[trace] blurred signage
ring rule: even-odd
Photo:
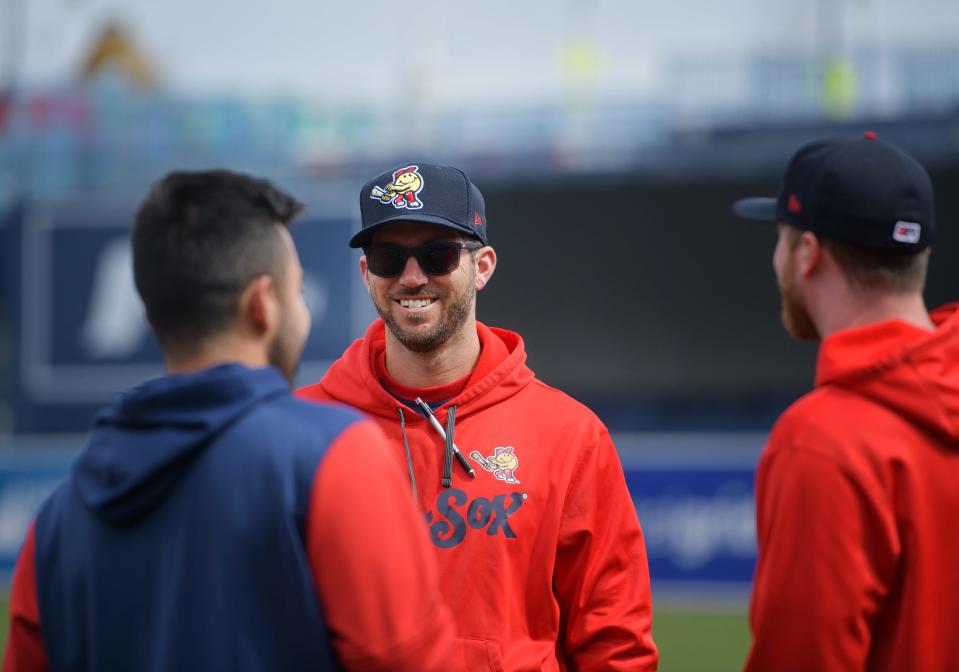
[[[669,454],[669,445],[661,443],[662,452],[652,456],[652,463],[639,466],[630,454],[624,455],[626,481],[635,502],[644,533],[654,590],[673,587],[706,594],[709,587],[729,588],[744,594],[751,582],[756,553],[753,493],[753,468],[717,463],[702,467],[668,466],[665,462],[678,459],[676,453]],[[16,440],[18,457],[0,455],[0,580],[13,568],[25,532],[43,500],[67,474],[73,458],[83,446],[84,437],[77,435],[43,443],[45,439]],[[695,441],[720,447],[729,440],[720,435],[700,434]],[[618,441],[629,451],[628,441]]]
[[[16,267],[5,274],[5,325],[13,346],[11,376],[14,432],[78,431],[86,429],[94,408],[108,402],[115,392],[161,373],[161,354],[145,320],[133,283],[129,228],[136,205],[98,199],[50,205],[28,204],[5,231],[4,263]],[[303,383],[317,378],[368,323],[365,295],[362,291],[354,256],[345,245],[354,224],[346,214],[337,216],[313,215],[296,224],[292,230],[306,275],[304,293],[314,322],[301,367]]]
[[[756,559],[756,546],[754,490],[755,467],[766,438],[764,433],[703,433],[622,434],[614,438],[624,461],[625,477],[639,516],[647,548],[651,578],[656,589],[674,589],[687,594],[696,594],[697,589],[712,588],[744,594],[751,583]]]
[[[755,515],[753,485],[754,471],[750,469],[721,468],[705,469],[660,469],[626,472],[627,483],[634,499],[646,542],[651,575],[654,582],[681,582],[737,584],[751,583],[756,555]]]

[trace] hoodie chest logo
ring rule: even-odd
[[[509,518],[517,512],[527,498],[527,494],[516,492],[504,495],[497,495],[491,498],[477,497],[467,504],[468,498],[465,492],[459,489],[445,489],[438,494],[435,504],[436,517],[432,511],[426,513],[426,520],[429,525],[430,536],[434,545],[440,548],[452,548],[460,544],[465,538],[469,527],[476,530],[486,529],[486,535],[493,536],[500,534],[509,539],[518,538],[509,523]]]
[[[472,451],[469,456],[487,471],[492,473],[495,478],[512,484],[521,482],[515,478],[515,472],[519,465],[519,460],[516,454],[513,446],[495,447],[493,455],[485,457],[478,451]]]

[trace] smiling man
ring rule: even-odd
[[[616,451],[604,426],[587,408],[537,379],[527,366],[523,340],[515,333],[476,322],[476,295],[492,278],[498,258],[489,242],[483,196],[460,169],[419,163],[402,165],[366,183],[360,195],[363,228],[349,243],[364,250],[359,268],[380,318],[336,361],[321,381],[298,392],[307,399],[344,402],[370,414],[385,431],[426,520],[440,568],[441,588],[453,612],[458,646],[449,670],[656,670],[657,652],[651,636],[651,599],[644,541]],[[412,184],[417,177],[415,198],[382,198],[398,191],[397,183]]]

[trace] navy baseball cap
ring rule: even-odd
[[[484,244],[488,244],[484,197],[462,170],[452,167],[418,163],[405,163],[366,182],[360,193],[362,228],[349,242],[350,247],[359,248],[367,246],[376,230],[389,223],[400,221],[417,221],[441,225],[472,236]]]
[[[818,140],[805,145],[794,154],[787,167],[778,198],[745,198],[734,203],[733,211],[743,218],[760,221],[783,222],[823,237],[858,246],[907,253],[920,252],[930,245],[935,233],[934,197],[930,177],[921,164],[903,150],[878,138],[875,133],[867,132],[861,136]]]

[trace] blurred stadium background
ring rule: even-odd
[[[160,372],[158,349],[147,331],[131,282],[127,228],[147,185],[170,169],[223,166],[269,177],[310,204],[295,233],[306,270],[314,327],[300,381],[312,382],[373,317],[344,242],[357,223],[356,192],[368,176],[409,158],[461,165],[484,191],[500,268],[479,303],[479,319],[521,332],[539,377],[590,404],[614,432],[647,537],[656,606],[655,632],[666,671],[739,669],[749,644],[745,613],[755,552],[752,480],[757,457],[776,414],[811,385],[815,347],[790,342],[780,328],[778,298],[769,264],[775,233],[734,220],[728,206],[737,196],[774,193],[788,155],[806,140],[829,133],[872,130],[918,155],[936,183],[941,229],[929,277],[929,304],[957,298],[959,196],[959,4],[951,0],[688,0],[676,3],[616,0],[459,3],[372,0],[362,3],[266,2],[106,0],[0,0],[0,569],[7,581],[25,528],[42,498],[67,471],[97,408],[116,390]]]

